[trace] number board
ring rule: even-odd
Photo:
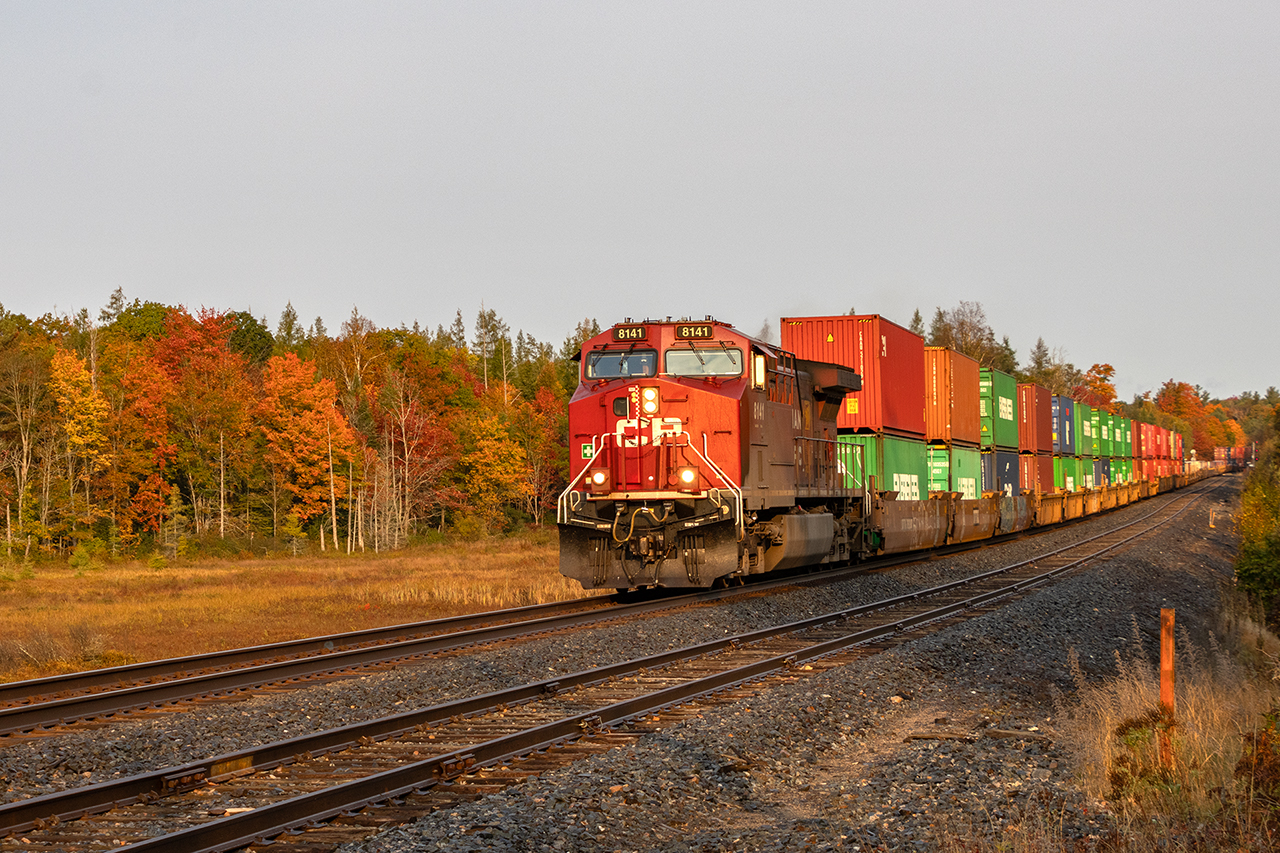
[[[710,339],[715,337],[715,327],[710,324],[683,324],[675,326],[675,338],[681,340],[704,339]]]
[[[647,329],[643,326],[616,326],[613,330],[613,339],[616,341],[632,341],[645,340],[647,336]]]

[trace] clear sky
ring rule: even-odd
[[[876,312],[905,325],[913,313],[977,300],[1023,361],[1039,335],[1079,367],[1110,361],[1124,400],[1174,377],[1223,396],[1280,384],[1280,3],[1266,2],[858,3],[213,2],[6,2],[0,5],[0,305],[29,315],[101,308],[115,288],[142,300],[254,312],[273,329],[286,302],[335,331],[354,306],[379,326],[450,324],[459,308],[470,328],[482,301],[512,327],[559,346],[579,318],[715,315],[753,333],[787,315]]]

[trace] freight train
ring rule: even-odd
[[[783,319],[783,346],[776,346],[714,319],[625,321],[586,341],[578,354],[580,383],[568,406],[570,482],[558,500],[561,572],[587,588],[704,587],[741,581],[751,575],[977,540],[1097,513],[1182,485],[1206,472],[1183,473],[1175,440],[1152,432],[1141,424],[1136,444],[1124,444],[1130,428],[1108,414],[1105,476],[1095,446],[1074,447],[1081,429],[1101,440],[1100,414],[1068,405],[1035,386],[1021,386],[949,350],[926,349],[920,337],[876,315]],[[1008,422],[1018,436],[1020,399],[1026,447],[1010,446]],[[1169,464],[1144,465],[1160,444]]]

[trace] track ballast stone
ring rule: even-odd
[[[1218,585],[1230,576],[1234,541],[1225,528],[1207,529],[1207,509],[1239,494],[1235,478],[1218,481],[1213,494],[1163,531],[1147,537],[1109,560],[1005,608],[868,660],[772,690],[766,695],[707,710],[698,718],[490,796],[342,848],[346,851],[495,850],[720,850],[932,848],[940,831],[1000,831],[1029,808],[1062,824],[1064,836],[1086,838],[1106,830],[1106,818],[1076,794],[1068,760],[1051,736],[1055,696],[1072,688],[1066,653],[1073,647],[1090,676],[1110,673],[1115,650],[1132,646],[1134,616],[1156,625],[1160,606],[1176,606],[1180,625],[1200,637],[1216,604]],[[1054,531],[970,554],[928,561],[844,582],[658,615],[654,620],[581,630],[510,646],[446,655],[370,675],[178,713],[159,714],[0,748],[0,794],[6,801],[181,763],[390,713],[508,687],[900,594],[1027,558],[1152,511],[1149,500],[1066,530]],[[920,734],[970,735],[1024,729],[1028,737],[902,740]]]

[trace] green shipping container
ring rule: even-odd
[[[1075,405],[1076,437],[1076,448],[1078,457],[1096,457],[1098,453],[1098,444],[1094,426],[1094,411],[1092,407],[1077,401]]]
[[[1100,409],[1094,409],[1092,414],[1095,440],[1097,447],[1097,456],[1107,458],[1112,457],[1112,426],[1110,413]]]
[[[1112,458],[1109,462],[1111,481],[1111,485],[1119,485],[1126,482],[1124,470],[1123,460],[1116,458]]]
[[[927,456],[929,471],[929,492],[959,492],[964,499],[975,499],[980,497],[981,469],[981,455],[979,449],[939,445],[928,445]]]
[[[1054,456],[1054,484],[1056,489],[1070,491],[1077,491],[1081,488],[1080,469],[1080,461],[1077,457]]]
[[[874,486],[877,491],[897,491],[900,500],[922,500],[928,498],[929,470],[926,445],[920,441],[879,434],[849,434],[837,436],[839,444],[862,447],[863,468],[862,472],[846,471],[845,488],[867,488],[871,477],[875,477]]]
[[[1017,381],[1012,375],[990,368],[981,368],[979,381],[980,401],[981,446],[1018,450]]]

